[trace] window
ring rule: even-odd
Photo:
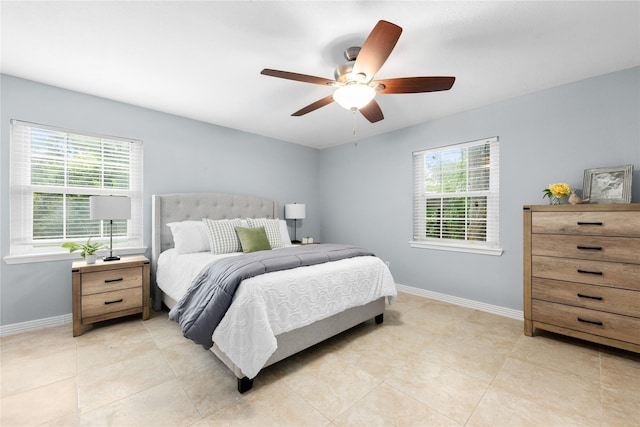
[[[500,255],[502,251],[499,247],[499,152],[498,137],[461,144],[422,151],[414,153],[414,230],[411,246],[416,247],[472,252]]]
[[[114,195],[131,197],[131,220],[113,220],[113,248],[142,248],[142,141],[96,135],[73,133],[63,129],[12,120],[11,128],[10,191],[11,195],[10,258],[34,255],[67,252],[59,246],[66,241],[84,242],[90,237],[95,241],[109,242],[109,221],[89,220],[89,197],[93,195]]]

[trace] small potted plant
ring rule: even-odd
[[[102,248],[109,249],[107,245],[99,242],[95,243],[91,243],[91,238],[90,236],[85,244],[82,244],[74,242],[66,242],[61,245],[63,248],[68,249],[70,253],[77,251],[81,251],[80,255],[85,260],[87,264],[91,264],[95,263],[97,257],[96,252]]]

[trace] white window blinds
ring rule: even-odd
[[[65,251],[59,245],[66,241],[85,242],[90,236],[93,241],[109,242],[109,221],[89,220],[89,197],[93,195],[114,195],[131,197],[131,220],[113,220],[113,248],[143,247],[142,228],[142,141],[97,135],[73,133],[64,129],[12,120],[11,125],[10,191],[11,201],[10,254],[17,255]]]
[[[445,147],[421,151],[414,153],[414,228],[412,246],[420,247],[463,248],[498,248],[499,240],[499,153],[498,137]]]

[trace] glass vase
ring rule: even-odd
[[[550,205],[557,205],[568,204],[568,196],[563,196],[559,197],[552,195],[549,197],[550,203],[549,201]]]

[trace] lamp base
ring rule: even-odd
[[[120,257],[118,256],[105,256],[104,258],[103,256],[103,261],[107,262],[109,261],[113,261],[120,260]]]
[[[294,244],[298,244],[303,243],[299,240],[291,240],[291,243]]]

